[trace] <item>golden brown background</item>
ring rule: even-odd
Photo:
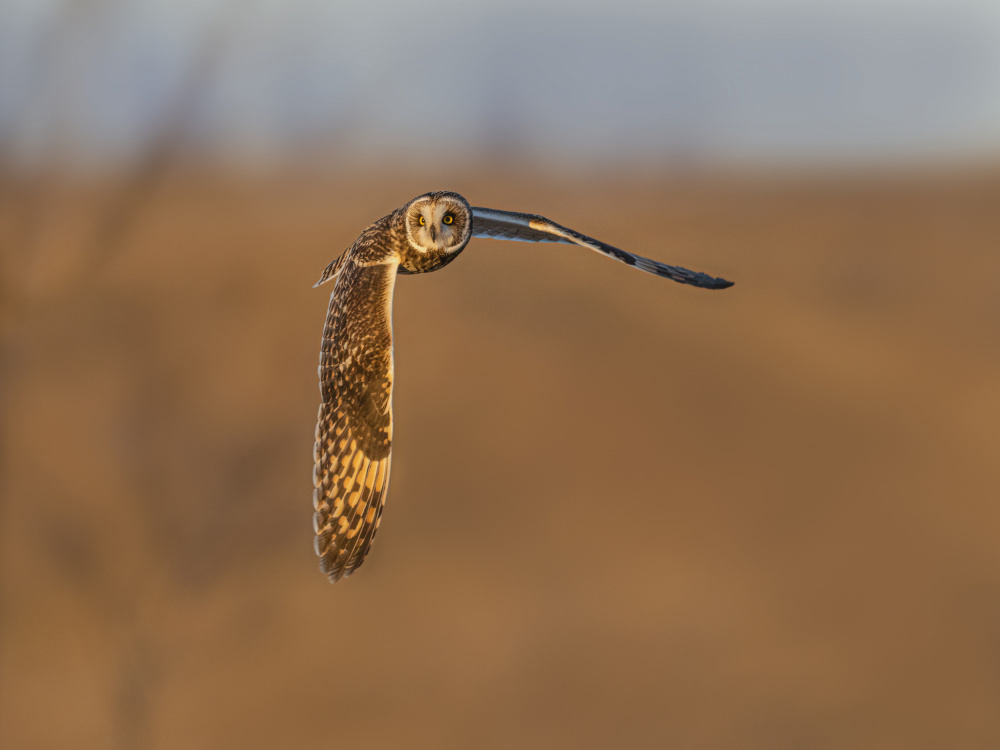
[[[0,744],[6,748],[651,747],[710,748],[988,748],[1000,743],[1000,562],[998,500],[1000,178],[986,174],[898,174],[894,177],[665,179],[631,174],[545,174],[484,164],[466,173],[238,177],[176,172],[156,187],[104,256],[86,249],[122,185],[51,193],[29,258],[20,263],[23,296],[5,296],[2,634]],[[323,268],[370,221],[431,187],[459,190],[475,204],[534,211],[639,253],[734,279],[727,292],[697,290],[638,273],[578,248],[474,240],[460,261],[439,274],[401,279],[396,291],[396,437],[389,507],[371,555],[357,575],[332,587],[319,572],[311,546],[311,453],[318,394],[315,367],[328,290],[309,289]],[[4,231],[24,230],[24,188],[8,194]]]
[[[327,0],[8,0],[0,4],[0,750],[361,749],[996,750],[1000,740],[1000,12],[996,0],[803,0],[792,4],[761,0],[488,0]],[[330,288],[311,289],[323,268],[369,224],[422,192],[455,189],[476,205],[538,213],[627,250],[736,281],[728,291],[701,291],[638,272],[577,247],[477,240],[442,273],[399,279],[395,301],[395,449],[388,508],[370,556],[355,577],[330,586],[312,550],[311,480],[319,343]]]

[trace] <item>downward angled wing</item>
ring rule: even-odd
[[[733,282],[675,266],[671,266],[640,256],[632,254],[557,224],[541,216],[477,207],[472,207],[473,221],[472,236],[477,237],[534,242],[556,242],[577,244],[647,272],[693,286],[712,289],[720,289],[732,286]]]
[[[314,508],[315,546],[323,570],[333,582],[360,567],[378,528],[389,479],[392,430],[391,396],[393,376],[391,303],[398,262],[364,266],[349,258],[339,264],[323,335],[319,369],[322,401],[319,411],[314,452]]]

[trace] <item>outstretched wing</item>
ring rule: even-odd
[[[556,242],[577,244],[647,272],[693,286],[712,289],[720,289],[732,286],[733,282],[683,268],[664,264],[644,257],[632,254],[562,226],[541,216],[479,207],[472,207],[473,219],[472,236],[476,237],[535,242]]]
[[[361,566],[378,528],[389,479],[392,430],[391,396],[393,375],[391,320],[391,303],[398,261],[363,266],[350,257],[339,262],[323,335],[319,369],[322,400],[319,412],[314,453],[314,505],[315,549],[321,560],[320,567],[334,582]]]

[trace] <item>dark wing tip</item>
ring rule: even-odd
[[[711,289],[725,289],[734,286],[734,282],[721,278],[715,278],[709,277],[706,283],[698,284],[704,288]]]
[[[320,562],[319,567],[322,573],[326,575],[330,583],[336,583],[341,579],[349,577],[361,564],[360,561],[351,567],[348,563],[349,561],[343,555],[339,554],[340,550],[332,546],[327,542],[326,552],[320,552]],[[317,543],[317,551],[320,551],[320,543]]]
[[[671,266],[637,256],[630,256],[622,259],[627,263],[634,265],[641,270],[685,284],[706,289],[723,289],[733,286],[734,282],[718,277],[714,277],[702,272],[692,271],[683,267]],[[628,254],[622,253],[623,256]]]
[[[330,583],[334,584],[343,578],[349,577],[350,573],[341,566],[337,565],[331,561],[324,559],[319,566],[321,571],[326,575]]]

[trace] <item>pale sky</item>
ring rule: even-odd
[[[86,162],[129,158],[160,125],[202,49],[207,74],[183,122],[184,139],[203,152],[236,158],[304,151],[382,155],[440,152],[547,155],[571,160],[672,159],[914,158],[928,154],[1000,153],[1000,3],[995,0],[918,0],[759,2],[740,0],[681,3],[643,0],[476,3],[457,0],[333,2],[329,0],[69,0],[0,0],[0,144],[21,159],[34,162],[55,153]]]

